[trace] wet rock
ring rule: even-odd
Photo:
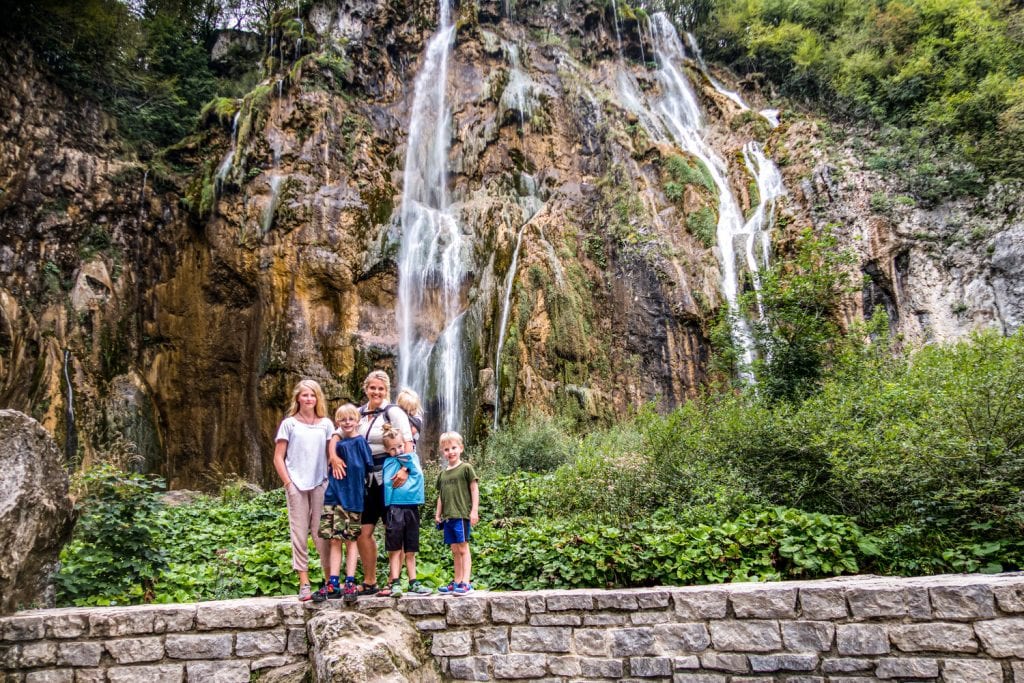
[[[21,607],[53,605],[51,579],[61,547],[69,540],[73,524],[72,502],[68,496],[68,479],[60,450],[46,431],[33,419],[17,411],[0,409],[0,549],[0,613],[10,613]]]

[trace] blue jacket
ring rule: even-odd
[[[366,439],[360,436],[345,438],[338,441],[335,448],[336,455],[346,464],[346,476],[341,480],[334,478],[332,469],[328,466],[328,483],[324,500],[324,505],[339,505],[348,512],[363,512],[367,477],[367,473],[373,468],[373,457]]]
[[[385,460],[383,468],[383,476],[385,499],[385,505],[419,505],[425,503],[425,489],[423,473],[416,453],[412,452],[389,457]],[[405,483],[400,487],[396,489],[392,486],[391,481],[401,467],[409,468],[409,475]]]

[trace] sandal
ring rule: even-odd
[[[371,584],[364,583],[357,589],[357,593],[361,596],[371,596],[377,594],[379,590],[377,583]]]

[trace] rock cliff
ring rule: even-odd
[[[436,6],[375,0],[322,0],[278,15],[263,62],[266,79],[240,101],[221,102],[190,137],[144,164],[120,147],[115,123],[97,107],[61,92],[26,51],[8,47],[0,75],[0,106],[11,113],[0,124],[0,403],[31,412],[62,440],[69,458],[118,448],[138,468],[163,474],[176,487],[209,485],[233,474],[270,485],[272,439],[291,385],[300,375],[320,379],[331,402],[360,398],[359,383],[369,368],[396,368],[399,218],[415,77],[438,19]],[[447,90],[451,114],[447,185],[451,210],[468,245],[461,293],[464,431],[478,436],[520,409],[560,410],[584,422],[609,420],[648,400],[678,406],[708,381],[709,324],[723,303],[720,247],[713,245],[718,195],[695,159],[653,129],[642,106],[661,92],[647,15],[583,0],[569,4],[480,2],[457,7]],[[776,129],[726,96],[692,58],[682,61],[705,112],[703,135],[723,160],[741,211],[750,214],[758,200],[740,150],[757,139],[780,166],[789,191],[778,208],[777,242],[788,229],[831,223],[861,254],[868,283],[849,311],[852,319],[879,303],[889,309],[892,326],[912,341],[953,338],[982,325],[1014,330],[1021,316],[1021,200],[1006,188],[995,188],[983,207],[964,204],[912,208],[886,194],[886,177],[865,167],[852,140],[829,140],[813,118],[787,111]],[[440,335],[439,307],[428,305],[418,314],[417,326]]]

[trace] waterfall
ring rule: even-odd
[[[397,310],[397,324],[399,332],[399,384],[413,389],[425,397],[437,398],[441,424],[445,430],[459,429],[462,422],[461,398],[463,367],[462,349],[463,287],[467,275],[468,245],[448,202],[446,185],[450,136],[450,116],[446,95],[448,64],[455,32],[447,0],[441,0],[439,10],[439,28],[427,45],[421,70],[416,79],[409,130],[400,217],[402,233],[398,264],[399,278]]]
[[[65,347],[64,352],[63,374],[66,385],[66,397],[65,416],[66,428],[65,451],[65,461],[69,463],[74,463],[77,456],[78,448],[78,442],[77,429],[75,420],[73,387],[70,376],[69,367],[71,360],[70,350]]]
[[[776,166],[764,153],[759,143],[752,141],[746,144],[743,149],[743,156],[746,167],[755,180],[758,192],[758,203],[744,227],[744,231],[747,235],[746,254],[748,268],[756,274],[760,267],[767,267],[770,257],[770,238],[769,231],[774,224],[776,201],[786,193],[781,174]],[[755,254],[755,242],[759,243],[760,261]],[[755,277],[755,286],[759,289],[759,280]]]
[[[737,104],[744,112],[752,109],[736,91],[729,90],[719,81],[711,75],[703,58],[701,51],[694,35],[690,32],[686,32],[686,40],[701,71],[715,89],[718,92]],[[772,128],[778,127],[778,109],[764,109],[757,113],[767,121]]]
[[[237,143],[237,132],[241,111],[239,110],[233,118],[230,147],[224,158],[218,168],[215,175],[215,192],[218,196],[223,189],[223,185],[232,167]]]
[[[664,92],[656,107],[662,122],[677,143],[706,166],[719,193],[717,241],[723,271],[722,290],[730,309],[737,312],[739,289],[735,245],[738,237],[744,233],[745,221],[728,181],[728,170],[726,164],[702,138],[702,114],[695,95],[689,82],[676,65],[686,56],[677,32],[665,13],[659,12],[652,16],[652,30],[655,54],[659,65],[658,74]],[[733,338],[741,349],[741,376],[750,380],[749,368],[754,358],[753,340],[747,322],[737,315],[733,327]]]

